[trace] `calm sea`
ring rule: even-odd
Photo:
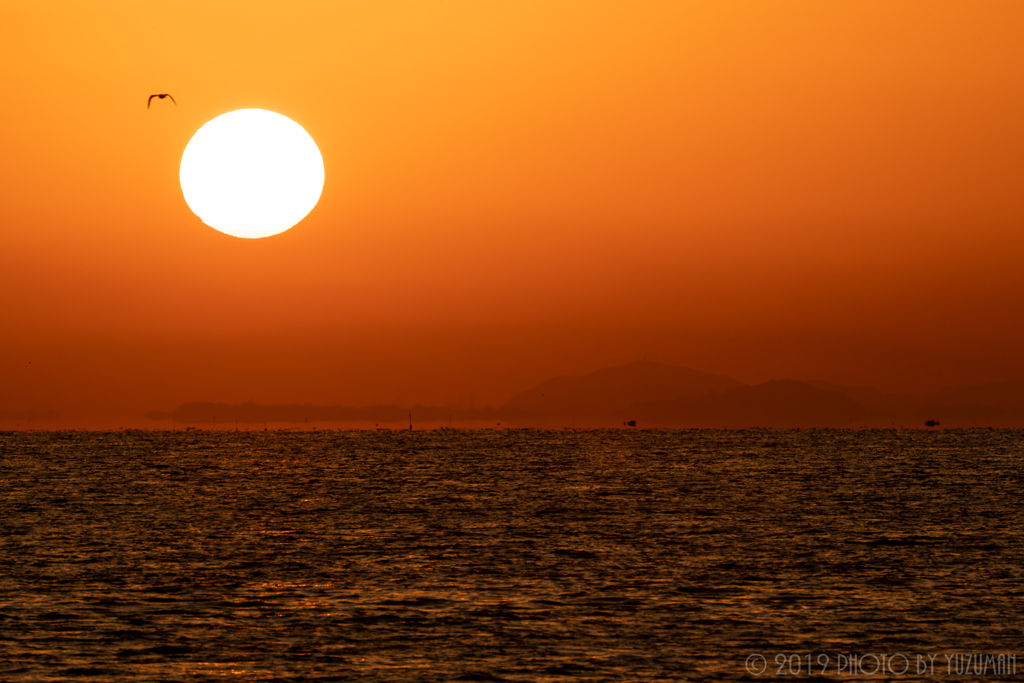
[[[0,433],[0,681],[361,680],[365,681],[856,680],[879,667],[886,680],[1024,680],[1023,431],[459,431],[260,433],[256,432]],[[921,656],[939,655],[919,674]]]

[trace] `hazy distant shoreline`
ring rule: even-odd
[[[773,380],[752,386],[721,375],[645,361],[639,361],[578,376],[555,377],[514,396],[497,407],[371,405],[367,406],[317,405],[311,403],[261,404],[255,402],[197,401],[183,403],[172,410],[159,410],[91,419],[52,410],[22,408],[0,412],[0,429],[72,427],[106,428],[263,427],[271,425],[305,428],[321,427],[368,428],[423,428],[626,428],[632,421],[637,428],[922,428],[930,421],[943,428],[1024,428],[1024,382],[1018,380],[951,387],[924,395],[887,392],[868,387],[851,387],[824,381]]]
[[[151,419],[194,425],[283,423],[287,424],[368,423],[388,425],[417,424],[534,427],[549,428],[626,426],[631,420],[639,427],[722,428],[776,428],[921,427],[930,420],[949,427],[1024,427],[1024,382],[1015,381],[947,388],[924,396],[884,392],[869,387],[848,387],[825,382],[774,380],[758,385],[745,385],[728,377],[640,360],[620,367],[599,370],[582,376],[554,378],[515,396],[500,407],[468,408],[416,405],[406,409],[395,405],[355,407],[304,404],[262,405],[254,403],[188,402],[170,412],[146,414]]]

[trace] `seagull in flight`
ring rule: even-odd
[[[150,108],[151,101],[155,97],[160,99],[169,98],[173,101],[176,107],[176,102],[171,94],[164,93],[162,94],[156,94],[150,95],[147,101],[147,109]]]

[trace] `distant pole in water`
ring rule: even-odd
[[[265,431],[267,431],[267,423],[265,420]]]

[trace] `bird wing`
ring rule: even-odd
[[[176,106],[176,102],[173,97],[169,94],[167,94],[167,98],[168,96]]]
[[[147,108],[150,108],[151,100],[157,95],[150,95],[147,101]]]

